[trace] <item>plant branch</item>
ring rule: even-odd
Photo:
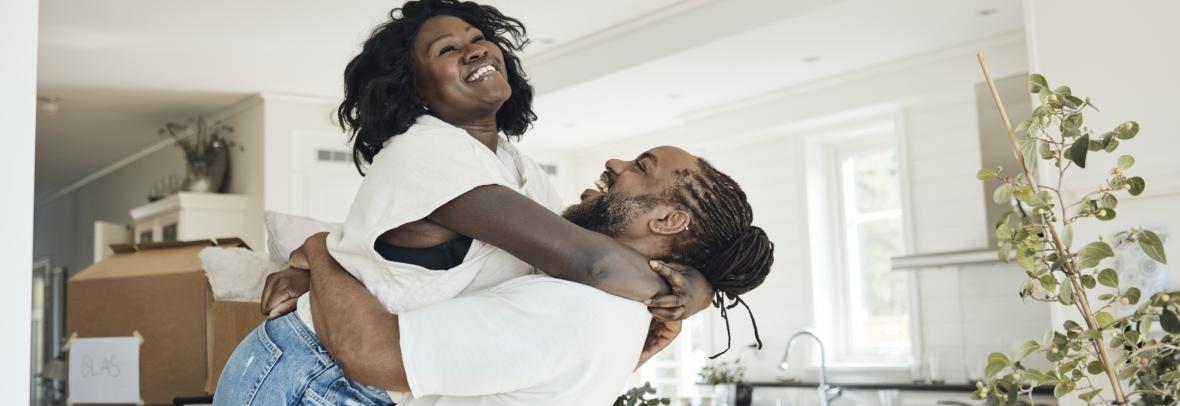
[[[1021,151],[1009,119],[989,71],[983,53],[978,53],[977,57],[997,108],[1005,126],[1016,157],[1020,164],[1025,177],[1031,189],[1034,194],[1038,192],[1037,182],[1030,171]],[[1078,306],[1089,328],[1096,330],[1100,327],[1090,310],[1086,294],[1072,260],[1067,259],[1063,264],[1063,268],[1067,270],[1068,278],[1073,286],[1074,292],[1078,292],[1075,302]],[[1098,356],[1109,379],[1113,390],[1116,404],[1125,406],[1126,400],[1121,383],[1105,349],[1104,340],[1101,336],[1090,340],[1098,352]],[[1065,257],[1066,253],[1062,248],[1063,244],[1055,228],[1046,215],[1042,215],[1045,226],[1052,238],[1052,243],[1058,251],[1058,255]]]

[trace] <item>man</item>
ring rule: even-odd
[[[391,390],[412,392],[415,398],[403,404],[416,405],[518,404],[604,405],[616,397],[640,356],[650,326],[655,325],[644,360],[679,333],[679,324],[654,322],[643,304],[611,295],[584,285],[540,275],[520,277],[486,290],[397,315],[391,314],[327,253],[323,234],[311,237],[300,251],[310,271],[311,302],[316,333],[350,380]],[[577,225],[608,235],[651,258],[696,267],[715,290],[715,304],[725,307],[722,298],[742,303],[737,296],[761,284],[773,261],[773,246],[760,228],[753,226],[751,209],[738,185],[706,162],[674,147],[650,149],[634,161],[609,160],[598,190],[586,190],[581,201],[562,215]],[[667,267],[655,267],[667,276],[675,289],[697,289],[704,285],[679,276]],[[266,290],[288,288],[271,279]]]

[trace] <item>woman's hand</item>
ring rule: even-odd
[[[640,367],[660,351],[668,346],[678,335],[682,330],[682,321],[663,321],[653,318],[650,325],[648,336],[646,340],[638,363],[636,369]]]
[[[713,297],[712,287],[696,269],[688,266],[678,271],[662,261],[651,260],[650,264],[651,268],[666,280],[672,290],[672,294],[654,297],[646,302],[653,317],[661,321],[681,321],[709,306]]]

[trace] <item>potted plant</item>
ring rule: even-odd
[[[183,124],[168,123],[157,133],[169,135],[184,152],[187,173],[183,188],[186,192],[221,193],[226,191],[229,172],[229,149],[239,146],[229,137],[235,129],[218,121],[209,126],[201,115]]]
[[[671,398],[660,398],[652,397],[650,398],[647,396],[656,394],[656,389],[652,387],[650,382],[645,382],[644,385],[630,389],[625,393],[617,398],[612,406],[648,406],[671,405]]]
[[[713,386],[714,390],[714,406],[749,406],[752,399],[752,387],[744,382],[745,367],[740,365],[740,360],[733,362],[732,368],[728,363],[723,361],[703,367],[698,375],[701,379],[701,383]]]
[[[992,353],[988,358],[984,381],[978,383],[974,398],[986,400],[989,405],[1013,404],[1027,394],[1030,404],[1032,388],[1052,384],[1056,398],[1072,393],[1089,404],[1120,405],[1180,405],[1180,291],[1144,291],[1127,283],[1135,265],[1111,260],[1118,246],[1140,249],[1148,265],[1167,264],[1161,236],[1152,230],[1135,226],[1106,238],[1086,243],[1074,241],[1073,225],[1083,221],[1110,221],[1115,219],[1120,197],[1137,196],[1144,192],[1147,183],[1130,170],[1136,162],[1132,155],[1119,156],[1116,167],[1107,169],[1102,183],[1076,201],[1065,201],[1061,181],[1070,170],[1086,168],[1088,154],[1112,152],[1139,133],[1139,124],[1130,120],[1100,135],[1084,124],[1085,115],[1097,110],[1089,99],[1073,95],[1069,86],[1050,87],[1043,75],[1030,75],[1030,91],[1041,99],[1031,118],[1012,128],[980,54],[979,59],[1007,130],[1013,151],[1021,165],[1013,171],[989,168],[978,171],[979,180],[1000,182],[993,195],[997,203],[1020,202],[995,222],[999,258],[1005,262],[1014,260],[1028,276],[1019,291],[1022,298],[1075,307],[1082,321],[1066,320],[1059,329],[1048,331],[1043,339],[1026,341],[1016,354]],[[1051,369],[1036,369],[1025,364],[1034,353],[1051,363]],[[1047,180],[1036,177],[1034,167],[1043,163],[1055,177]]]

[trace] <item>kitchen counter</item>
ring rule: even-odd
[[[940,384],[926,383],[854,383],[844,384],[836,382],[828,384],[834,387],[839,387],[848,390],[889,390],[935,392],[974,392],[977,387],[973,384],[966,384],[944,383]],[[818,387],[818,382],[751,382],[750,385],[754,387],[812,388]],[[1034,389],[1033,393],[1039,395],[1053,395],[1053,386],[1041,386]]]

